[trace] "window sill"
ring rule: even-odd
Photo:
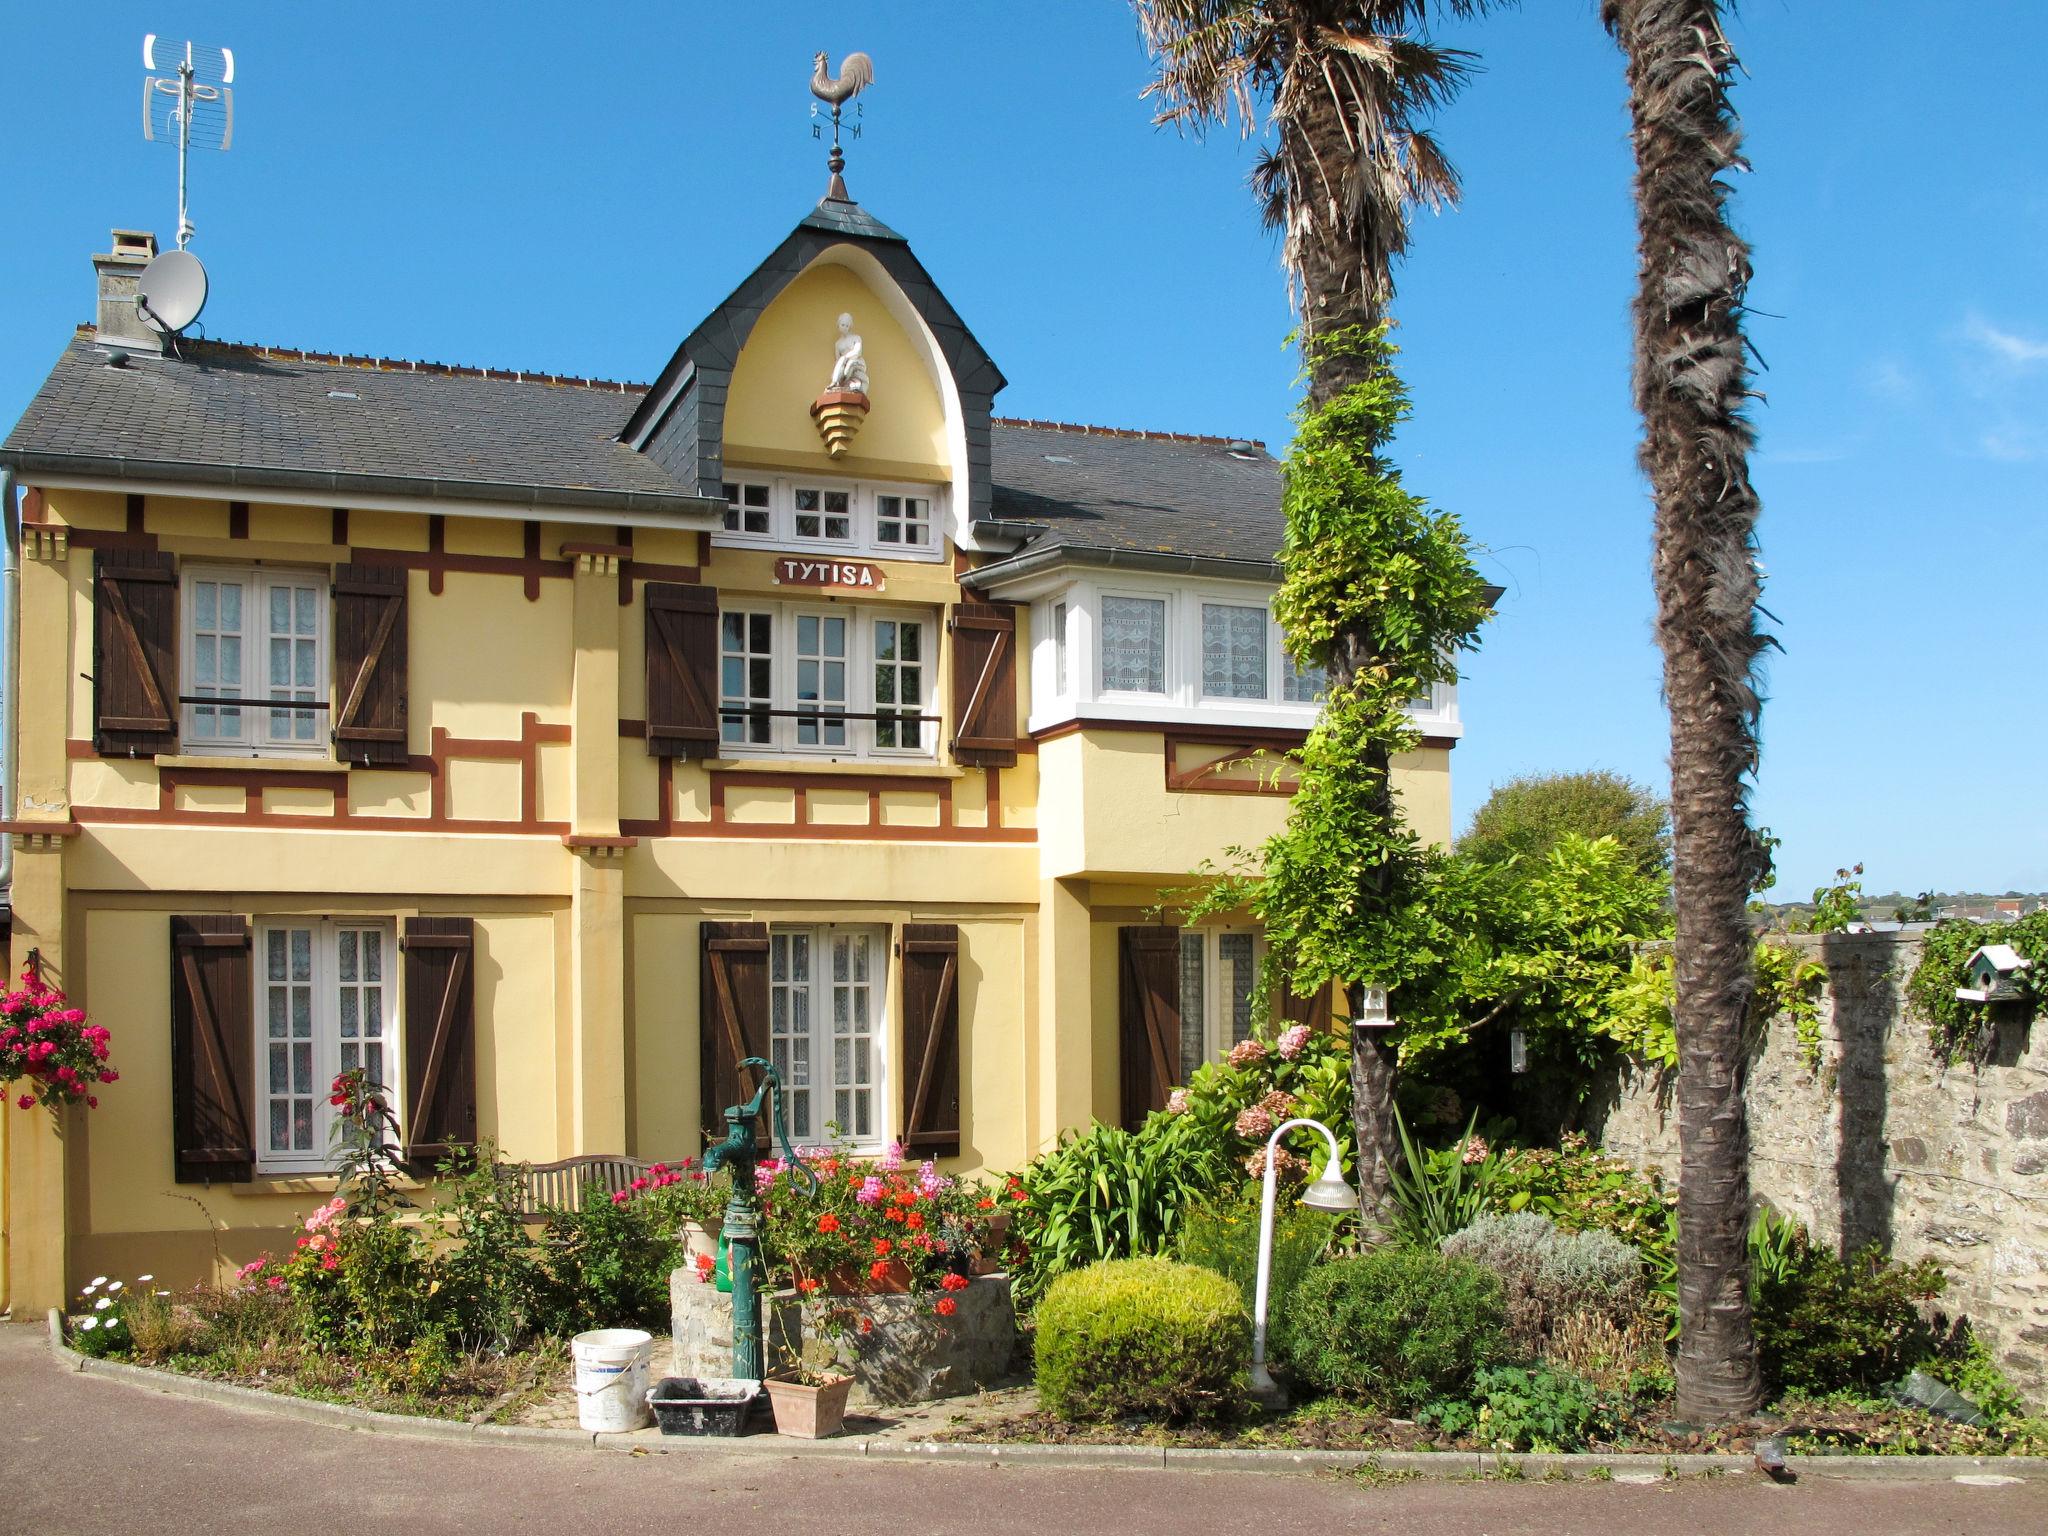
[[[740,759],[721,758],[701,760],[707,772],[779,773],[805,777],[830,776],[870,777],[879,774],[907,779],[961,779],[968,775],[962,767],[888,757],[853,759],[811,758],[793,755]]]
[[[235,1192],[252,1194],[329,1195],[336,1193],[339,1187],[339,1177],[334,1173],[273,1171],[257,1173],[252,1179],[226,1186]],[[393,1177],[393,1187],[408,1191],[418,1191],[428,1187],[428,1183],[409,1174],[399,1173]]]
[[[152,761],[157,768],[182,769],[204,769],[261,767],[264,771],[276,771],[328,774],[348,770],[351,764],[330,757],[295,754],[271,754],[243,751],[233,752],[156,754]]]

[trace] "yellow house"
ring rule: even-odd
[[[688,1155],[740,1090],[739,1058],[770,1056],[783,1068],[796,1138],[904,1146],[959,1171],[1016,1167],[1072,1126],[1142,1117],[1191,1066],[1245,1034],[1259,938],[1241,926],[1163,927],[1154,906],[1197,866],[1282,825],[1288,791],[1257,753],[1297,743],[1313,720],[1319,679],[1291,666],[1269,611],[1280,532],[1278,465],[1255,443],[995,417],[1003,377],[900,237],[850,201],[835,189],[685,340],[649,386],[158,337],[132,303],[153,239],[121,231],[98,258],[99,320],[72,338],[3,450],[11,550],[18,549],[15,765],[0,812],[11,849],[12,951],[109,1027],[120,1077],[91,1112],[5,1111],[6,1287],[17,1310],[57,1304],[85,1275],[143,1270],[184,1282],[270,1246],[330,1186],[328,1080],[352,1065],[391,1085],[416,1166],[450,1144],[488,1137],[506,1159]],[[1409,817],[1428,837],[1446,838],[1457,700],[1449,687],[1415,705],[1428,741],[1396,769]]]

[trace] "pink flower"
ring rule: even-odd
[[[1298,1102],[1293,1095],[1277,1088],[1268,1091],[1259,1101],[1259,1106],[1277,1123],[1292,1116],[1298,1106]]]
[[[1461,1151],[1460,1162],[1466,1165],[1474,1165],[1485,1161],[1491,1155],[1488,1146],[1482,1137],[1475,1134],[1468,1138]]]
[[[611,1201],[616,1207],[626,1204],[630,1198],[630,1191],[615,1191],[611,1196]]]
[[[901,1168],[905,1160],[905,1150],[901,1141],[893,1141],[878,1163],[885,1172],[894,1172]]]
[[[1256,1063],[1264,1059],[1268,1052],[1263,1042],[1255,1038],[1248,1038],[1232,1047],[1227,1058],[1231,1066],[1240,1069]]]
[[[934,1161],[926,1161],[920,1165],[917,1183],[920,1190],[926,1197],[933,1197],[951,1186],[954,1180],[939,1173]]]
[[[884,1196],[884,1182],[880,1177],[870,1175],[863,1179],[855,1198],[858,1203],[871,1206],[880,1203]]]
[[[1263,1139],[1271,1134],[1274,1123],[1272,1116],[1265,1108],[1255,1105],[1240,1112],[1233,1125],[1237,1135],[1252,1140]]]
[[[1309,1026],[1305,1024],[1297,1024],[1284,1031],[1278,1039],[1276,1050],[1281,1059],[1291,1062],[1299,1058],[1307,1044],[1311,1033]]]
[[[1171,1091],[1165,1108],[1168,1113],[1178,1115],[1188,1112],[1191,1107],[1191,1099],[1188,1089],[1180,1088]]]
[[[25,1110],[34,1107],[36,1100],[32,1095],[24,1094],[17,1099],[18,1107]]]

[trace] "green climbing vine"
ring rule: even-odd
[[[1978,923],[1955,920],[1938,923],[1924,938],[1921,958],[1908,982],[1906,992],[1910,1009],[1927,1025],[1931,1047],[1943,1061],[1978,1060],[1989,1050],[1996,1007],[2014,1008],[2030,1019],[2048,997],[2048,908],[2009,923]],[[1976,1004],[1957,999],[1955,992],[1968,985],[1966,962],[1977,949],[1988,944],[2005,944],[2035,964],[2020,974],[2022,997],[2011,1004]]]

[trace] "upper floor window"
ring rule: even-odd
[[[328,1168],[336,1109],[329,1102],[329,1087],[338,1073],[358,1068],[396,1104],[398,1080],[398,997],[392,925],[379,920],[294,920],[260,924],[257,933],[257,1006],[260,1166],[280,1173]]]
[[[929,707],[936,619],[928,614],[768,603],[720,612],[720,739],[724,749],[811,752],[839,755],[932,755],[938,735]]]
[[[1164,600],[1110,595],[1101,600],[1101,688],[1105,691],[1162,694],[1166,691],[1166,605]]]
[[[810,544],[901,559],[939,559],[943,553],[935,513],[939,498],[933,488],[822,481],[793,477],[739,475],[722,485],[726,505],[721,542],[789,547]]]
[[[184,573],[183,672],[190,690],[181,697],[181,736],[184,749],[196,752],[276,752],[317,754],[327,752],[328,593],[325,575],[284,570],[190,566]]]
[[[1282,681],[1282,700],[1291,703],[1320,703],[1327,693],[1327,671],[1323,666],[1315,664],[1302,664],[1283,652]]]
[[[1206,603],[1201,604],[1201,693],[1204,698],[1263,699],[1268,698],[1267,649],[1268,614],[1264,606]]]

